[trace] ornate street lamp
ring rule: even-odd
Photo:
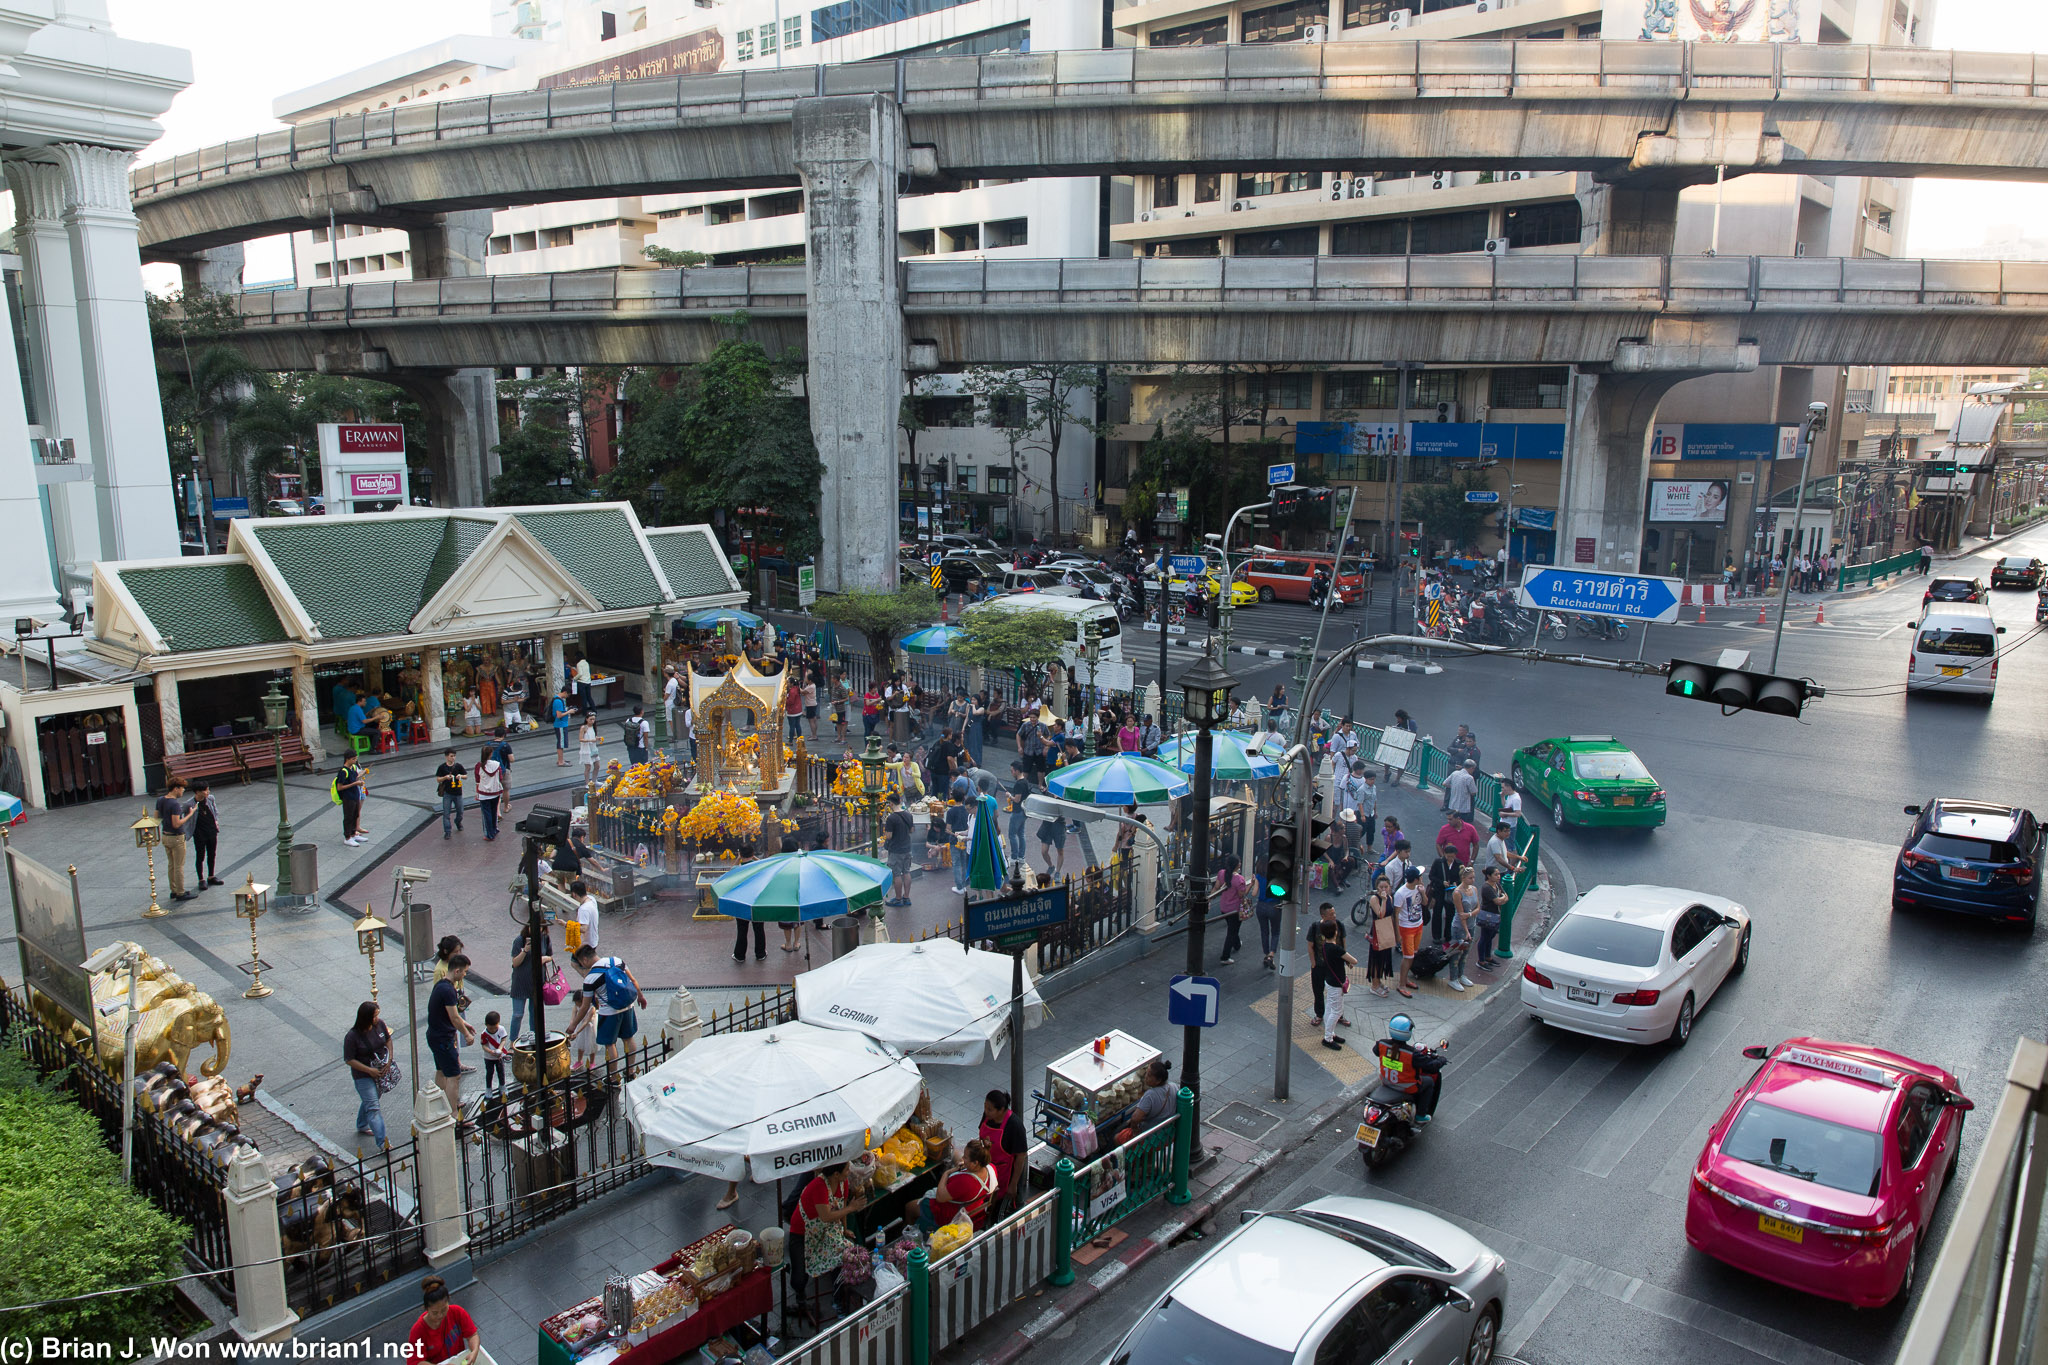
[[[665,488],[659,481],[653,481],[646,486],[645,493],[650,506],[653,524],[657,526],[661,524],[661,507],[665,494]]]
[[[268,997],[274,990],[261,981],[262,964],[259,954],[257,936],[257,920],[269,910],[269,897],[272,887],[254,882],[252,873],[247,875],[245,886],[234,890],[235,912],[237,917],[246,919],[249,923],[251,938],[251,964],[252,984],[244,993],[244,999],[259,999]]]
[[[373,1003],[378,999],[375,965],[376,957],[384,948],[383,932],[388,925],[367,909],[362,917],[353,924],[358,950],[368,960],[370,985]]]
[[[281,691],[277,677],[273,675],[261,702],[265,719],[265,728],[273,735],[276,784],[279,816],[276,839],[277,871],[276,888],[280,897],[293,895],[290,861],[292,836],[287,807],[287,797],[282,756],[282,737],[289,724],[288,700]]]
[[[146,814],[131,826],[137,847],[145,849],[148,857],[150,892],[150,903],[142,916],[152,918],[165,916],[170,913],[157,902],[157,879],[154,864],[154,852],[162,843],[161,819],[153,815]]]
[[[1213,639],[1200,661],[1178,680],[1184,697],[1183,716],[1196,730],[1195,766],[1191,778],[1191,845],[1188,874],[1189,900],[1187,974],[1199,977],[1203,972],[1204,939],[1209,900],[1209,818],[1211,798],[1214,728],[1229,715],[1236,680],[1216,661]],[[1202,1027],[1185,1027],[1181,1084],[1195,1094],[1196,1114],[1200,1106],[1199,1056]]]
[[[869,856],[879,856],[879,822],[881,801],[885,785],[885,759],[878,736],[870,734],[860,758],[862,769],[864,798],[869,822]]]

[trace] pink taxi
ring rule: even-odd
[[[1863,1046],[1798,1037],[1774,1048],[1746,1047],[1743,1055],[1764,1061],[1714,1126],[1694,1169],[1687,1205],[1686,1236],[1692,1247],[1742,1270],[1797,1290],[1863,1307],[1882,1306],[1907,1295],[1937,1200],[1956,1170],[1964,1113],[1973,1108],[1950,1073],[1899,1054]]]

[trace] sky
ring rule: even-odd
[[[107,0],[116,31],[127,37],[185,47],[193,53],[195,83],[179,96],[163,120],[166,135],[139,158],[143,163],[253,134],[276,123],[269,110],[276,96],[456,33],[488,32],[486,0],[348,0],[342,7],[296,0]],[[2003,225],[2021,225],[2031,237],[2048,235],[2048,185],[2014,185],[1967,181],[1920,181],[1915,190],[1904,254],[1931,257],[1976,244]],[[1937,0],[1933,41],[1936,47],[1989,51],[2048,51],[2048,6],[2014,0]],[[245,276],[251,282],[286,277],[291,271],[286,238],[250,244]]]

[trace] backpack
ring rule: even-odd
[[[614,1011],[630,1010],[638,1004],[639,992],[622,964],[614,959],[596,970],[602,973],[601,998],[605,1007]]]
[[[629,717],[621,721],[622,735],[625,743],[630,746],[635,744],[638,738],[637,731],[639,722],[637,718]]]

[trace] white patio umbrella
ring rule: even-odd
[[[1007,1041],[1013,967],[1009,955],[978,949],[962,951],[949,940],[918,943],[883,942],[864,945],[830,963],[796,975],[794,982],[799,1019],[826,1028],[861,1031],[900,1049],[921,1064],[972,1065],[1000,1056]],[[1044,1004],[1034,984],[1025,988],[1025,1027],[1034,1028],[1043,1022]]]
[[[855,1156],[887,1139],[910,1118],[923,1084],[917,1065],[898,1051],[862,1034],[795,1022],[764,1029],[703,1037],[675,1057],[626,1085],[627,1112],[653,1162],[728,1180],[748,1180],[764,1184]]]

